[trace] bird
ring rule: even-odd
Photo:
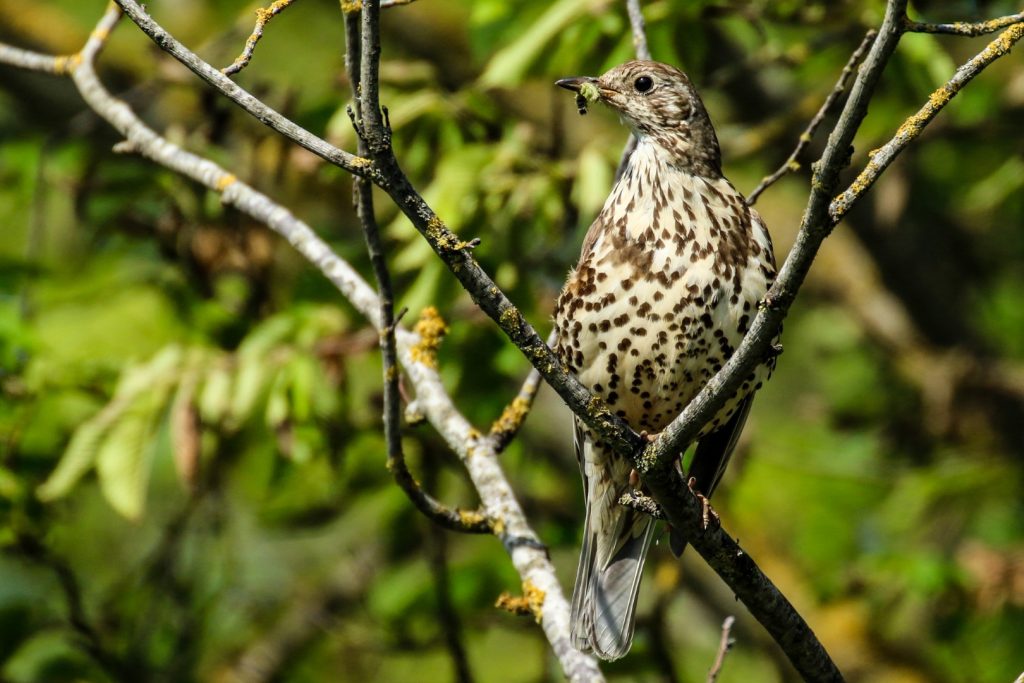
[[[637,59],[612,68],[601,76],[558,79],[556,85],[577,93],[577,105],[584,114],[585,100],[599,102],[617,113],[636,138],[635,148],[583,241],[580,258],[557,298],[554,314],[557,357],[606,407],[648,438],[664,429],[732,355],[746,333],[776,273],[772,242],[764,222],[723,174],[719,142],[706,108],[687,75],[672,65]],[[610,661],[625,656],[632,642],[641,572],[654,532],[654,518],[617,502],[638,478],[629,458],[608,447],[577,418],[574,429],[575,452],[581,469],[586,507],[582,546],[571,605],[571,641],[577,649]],[[686,479],[697,494],[709,498],[719,481],[749,412],[753,394],[769,378],[775,357],[758,366],[701,432]],[[686,540],[673,537],[670,544],[678,556]]]

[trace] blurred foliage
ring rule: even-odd
[[[140,159],[110,152],[117,138],[61,79],[0,68],[0,513],[0,679],[17,683],[81,680],[214,681],[540,681],[561,679],[539,628],[491,607],[500,591],[519,591],[517,577],[497,540],[447,535],[420,519],[384,470],[377,337],[324,280],[269,231],[219,204],[214,195]],[[760,398],[716,506],[726,525],[795,602],[852,681],[1005,683],[1021,672],[1024,635],[1024,195],[1024,70],[1016,53],[994,65],[951,104],[829,241],[788,323],[779,370]],[[551,87],[556,77],[598,73],[632,56],[623,4],[597,0],[538,2],[424,0],[384,13],[383,101],[390,107],[399,159],[432,206],[457,232],[483,240],[475,255],[543,332],[555,294],[609,188],[626,133],[606,111],[578,118],[571,98]],[[883,2],[644,2],[653,55],[684,67],[698,84],[718,125],[730,178],[745,192],[785,157],[866,29],[881,18]],[[364,273],[368,272],[344,174],[282,141],[214,95],[130,26],[121,26],[101,61],[104,81],[167,136],[223,164],[303,217]],[[677,563],[660,546],[652,552],[640,606],[641,623],[631,656],[606,667],[611,681],[704,680],[725,615],[737,612],[736,639],[720,682],[794,680],[775,647],[694,554]],[[486,427],[513,395],[528,365],[472,305],[408,223],[382,198],[378,205],[402,306],[438,305],[452,329],[441,350],[442,377],[470,419]],[[347,116],[341,17],[330,3],[299,3],[274,20],[240,83],[304,125],[354,148]],[[544,391],[537,409],[503,463],[570,590],[583,509],[565,409]],[[986,40],[908,35],[886,73],[856,146],[854,167]],[[207,59],[226,66],[248,36],[256,4],[221,0],[150,4],[158,19]],[[0,41],[56,53],[77,50],[102,10],[102,2],[0,2]],[[406,446],[416,475],[445,501],[476,504],[455,459],[426,425],[407,428]],[[803,171],[777,184],[759,203],[782,257],[792,240],[808,187]],[[986,18],[1019,10],[1011,2],[913,2],[914,16],[932,21]],[[466,665],[457,679],[452,641],[466,649]]]

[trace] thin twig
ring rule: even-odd
[[[293,4],[294,0],[275,0],[269,7],[256,9],[257,20],[252,32],[247,39],[242,53],[228,66],[220,70],[227,76],[234,75],[244,69],[252,59],[256,46],[263,36],[266,24],[274,17]]]
[[[535,368],[531,368],[517,395],[503,410],[501,414],[493,423],[487,436],[492,440],[496,451],[500,453],[508,446],[518,433],[530,411],[540,387],[541,379],[539,371]],[[557,330],[552,330],[546,342],[549,347],[553,346],[557,339]]]
[[[720,641],[714,662],[707,675],[706,683],[715,683],[722,668],[726,655],[733,645],[734,641],[731,637],[731,630],[735,622],[735,618],[731,615],[726,617],[722,625]]]
[[[635,52],[637,59],[646,60],[652,59],[646,34],[646,26],[642,11],[638,0],[626,0],[627,12],[630,22]],[[621,155],[614,177],[616,182],[620,179],[637,145],[637,136],[631,132]]]
[[[784,650],[788,658],[807,681],[843,681],[841,674],[805,621],[785,597],[753,564],[743,550],[716,524],[705,530],[701,522],[703,504],[682,484],[673,463],[676,457],[739,387],[743,380],[767,357],[774,338],[821,245],[831,228],[828,206],[839,181],[839,174],[848,162],[848,150],[865,114],[875,87],[900,38],[907,0],[889,0],[879,33],[866,58],[822,156],[814,167],[810,194],[797,239],[743,342],[725,365],[635,462],[642,480],[663,509],[674,528],[678,529],[725,581]]]
[[[955,35],[973,37],[995,32],[1010,25],[1024,21],[1024,11],[1016,14],[1000,17],[985,21],[976,22],[932,23],[912,21],[908,18],[904,25],[904,30],[908,32]]]
[[[360,14],[361,24],[360,38],[359,91],[361,110],[357,119],[359,134],[375,166],[385,170],[389,180],[384,189],[427,238],[432,247],[447,263],[454,272],[474,273],[476,278],[491,282],[470,254],[467,245],[450,232],[419,195],[401,169],[391,147],[391,133],[386,110],[381,109],[379,100],[380,20],[380,0],[364,0]],[[560,589],[553,595],[527,578],[523,583],[529,587],[537,617],[567,677],[572,681],[602,681],[603,677],[593,658],[574,649],[570,643],[566,607]],[[492,282],[490,296],[494,302],[507,304],[501,313],[492,303],[492,315],[498,315],[509,324],[523,325],[534,338],[538,335]],[[509,541],[514,563],[519,548],[528,547],[535,552],[544,548],[523,521],[523,525],[529,536]],[[538,355],[554,356],[550,348],[537,338],[535,344]],[[552,610],[548,610],[548,601],[554,601]]]
[[[832,90],[800,136],[797,145],[780,167],[776,171],[762,179],[758,186],[751,192],[747,199],[747,205],[753,206],[762,192],[787,174],[798,170],[800,166],[798,159],[811,142],[818,128],[846,89],[849,80],[856,68],[874,40],[878,32],[873,29],[867,32],[860,44],[849,58]]]
[[[453,509],[439,502],[425,491],[414,478],[408,468],[401,440],[401,396],[399,390],[398,354],[396,346],[393,287],[381,241],[379,228],[375,217],[371,183],[366,178],[356,177],[352,180],[355,206],[378,288],[381,330],[380,338],[383,366],[383,419],[387,458],[386,463],[396,482],[417,509],[435,523],[449,530],[471,533],[490,533],[493,529],[490,521],[483,512]],[[344,13],[346,33],[346,64],[354,98],[354,118],[358,122],[366,105],[360,94],[369,91],[360,87],[362,74],[360,45],[359,14]],[[369,153],[368,142],[359,136],[358,151],[361,156]]]
[[[1004,55],[1024,36],[1024,23],[1015,23],[1005,30],[974,57],[960,67],[949,81],[932,93],[925,105],[901,125],[892,139],[880,148],[869,153],[870,161],[845,191],[833,200],[829,210],[833,224],[839,222],[859,198],[863,196],[895,158],[920,134],[928,123],[976,76],[995,60]]]

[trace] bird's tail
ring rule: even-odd
[[[579,650],[593,653],[602,659],[613,660],[620,658],[628,652],[633,637],[637,596],[643,567],[654,529],[654,520],[646,515],[619,505],[616,487],[606,479],[601,484],[600,477],[585,476],[587,504],[585,530],[572,601],[571,632],[573,645]],[[601,490],[603,486],[613,491]]]

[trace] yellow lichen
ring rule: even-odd
[[[216,191],[222,192],[229,186],[237,181],[237,178],[232,174],[224,174],[216,180],[215,187]]]
[[[427,367],[432,368],[437,368],[437,352],[443,338],[448,333],[448,328],[443,319],[435,307],[429,306],[423,310],[414,329],[421,339],[411,348],[410,353],[414,361],[421,363]]]
[[[362,4],[360,0],[340,0],[340,6],[343,13],[353,13],[361,11]]]
[[[372,165],[372,160],[363,157],[355,156],[350,160],[350,164],[353,168],[360,169],[366,168]]]
[[[537,623],[541,623],[543,615],[543,606],[547,593],[535,586],[531,581],[527,580],[523,585],[523,596],[513,596],[505,591],[496,599],[495,607],[505,610],[517,615],[526,616],[532,615]]]
[[[446,226],[442,220],[435,215],[428,220],[425,232],[426,236],[430,242],[436,244],[436,248],[441,252],[450,251],[460,251],[475,246],[477,242],[470,242],[459,240],[457,236]],[[456,273],[459,268],[455,267]]]
[[[505,533],[506,527],[504,520],[500,518],[495,518],[491,520],[492,529],[493,533],[497,536],[501,536]]]
[[[462,523],[467,526],[474,526],[478,524],[487,522],[487,517],[478,511],[469,511],[459,509],[458,514],[459,518]]]
[[[508,328],[513,327],[518,322],[519,316],[519,312],[515,307],[511,305],[501,311],[499,317],[499,322],[503,327]]]
[[[495,420],[490,429],[491,435],[508,434],[516,431],[525,419],[530,407],[530,402],[521,397],[517,397],[510,404],[506,406],[499,418]]]
[[[543,616],[543,607],[547,593],[531,583],[528,579],[524,584],[524,596],[528,602],[529,608],[533,614],[536,622],[541,623]]]
[[[75,53],[70,55],[63,55],[55,57],[54,66],[54,72],[58,75],[63,75],[73,72],[82,62],[82,57],[80,53]]]

